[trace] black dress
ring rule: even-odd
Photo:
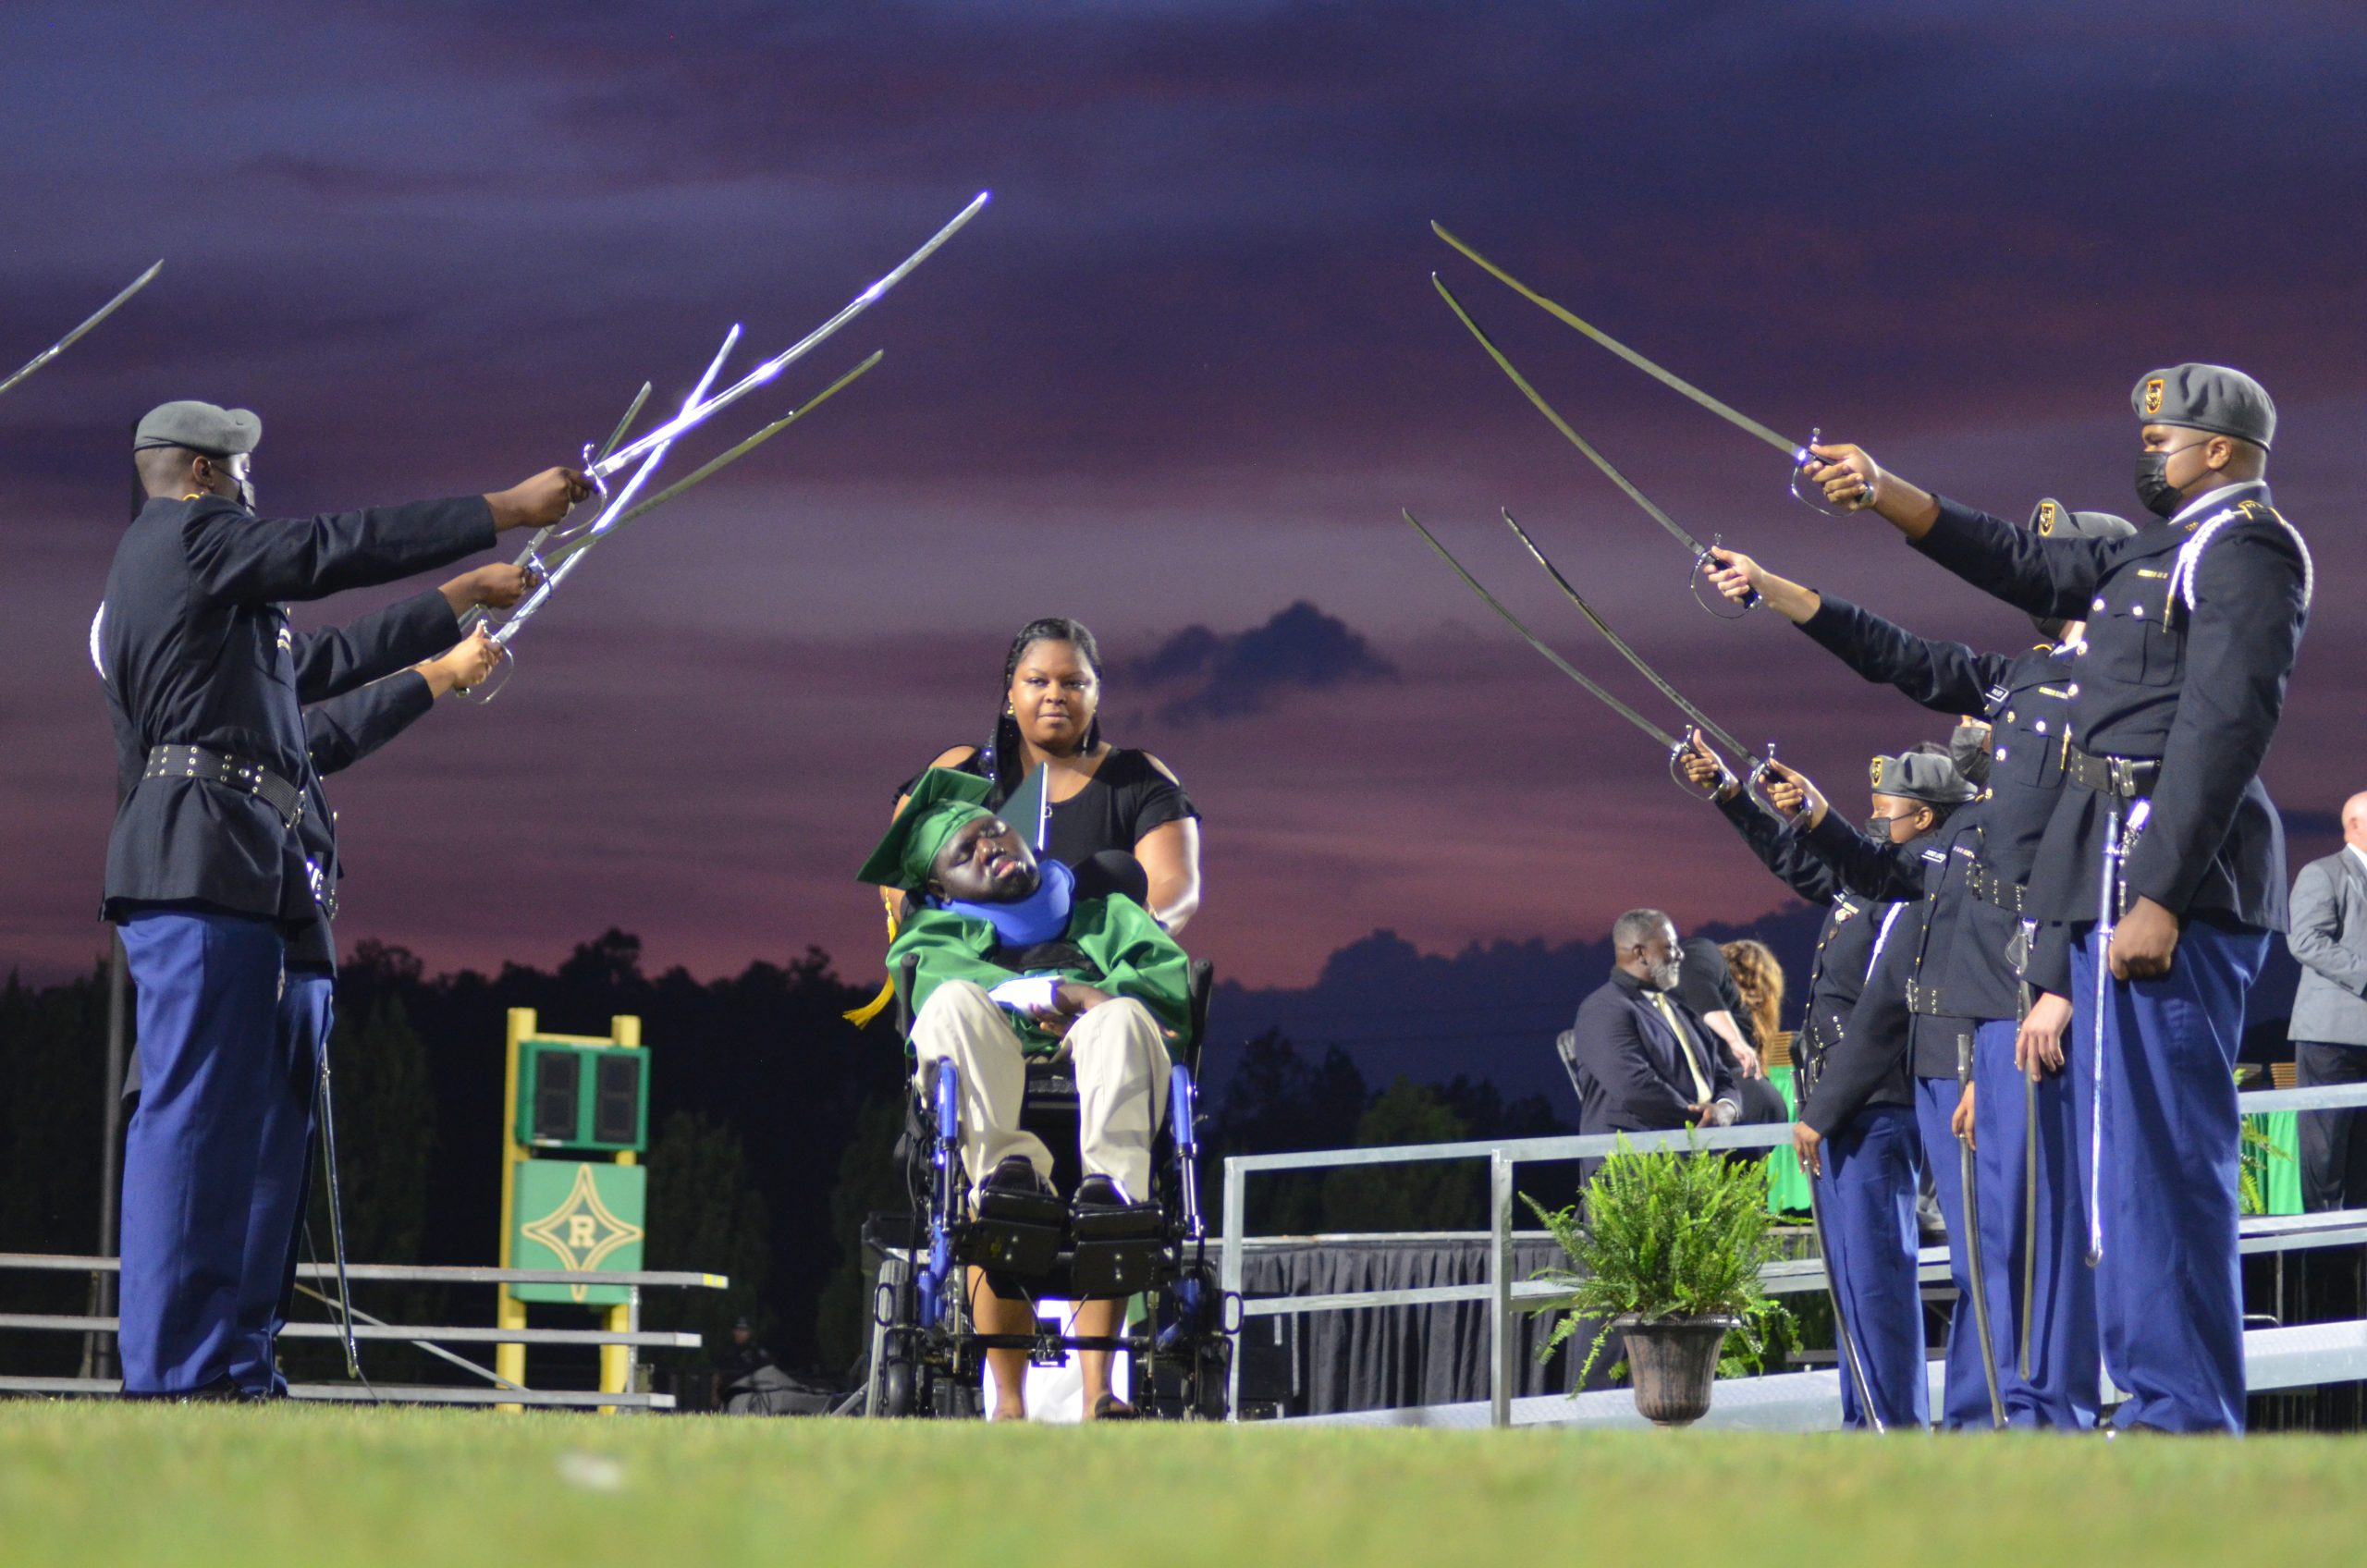
[[[1143,837],[1171,822],[1201,816],[1182,787],[1139,750],[1114,747],[1079,793],[1050,807],[1047,853],[1072,867],[1081,866],[1095,855],[1111,850],[1131,854]],[[982,753],[974,751],[966,760],[950,766],[976,777],[987,776]],[[899,797],[910,794],[919,779],[917,774],[898,789]],[[987,804],[999,808],[1002,801],[990,795]]]

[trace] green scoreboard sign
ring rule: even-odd
[[[646,1054],[642,1049],[529,1037],[519,1042],[516,1143],[528,1147],[619,1151],[645,1149],[648,1092]]]
[[[643,1268],[647,1170],[638,1165],[544,1158],[521,1161],[516,1168],[509,1267],[525,1269],[567,1269],[595,1277],[603,1271],[632,1271]],[[511,1285],[509,1293],[519,1301],[603,1306],[625,1305],[629,1297],[626,1286],[586,1284]]]

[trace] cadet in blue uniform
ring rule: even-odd
[[[311,767],[304,816],[297,829],[315,888],[315,917],[288,937],[273,1071],[287,1081],[266,1104],[259,1165],[245,1247],[239,1312],[240,1350],[232,1362],[231,1376],[240,1388],[287,1389],[276,1360],[276,1340],[288,1316],[318,1135],[316,1084],[327,1070],[327,1047],[333,1025],[336,947],[332,927],[343,870],[322,779],[367,757],[424,715],[441,696],[482,682],[498,660],[498,648],[482,628],[447,652],[304,710],[307,755]],[[506,607],[517,602],[533,580],[519,568],[507,564],[481,570],[394,607],[407,632],[387,640],[386,655],[448,643],[458,634],[457,616],[474,605]]]
[[[1682,762],[1695,785],[1712,790],[1719,808],[1769,869],[1802,898],[1829,908],[1818,939],[1803,1025],[1794,1047],[1803,1113],[1858,1029],[1891,1028],[1887,1040],[1862,1039],[1871,1058],[1893,1064],[1846,1096],[1828,1096],[1820,1103],[1821,1158],[1804,1158],[1825,1216],[1825,1264],[1883,1427],[1924,1428],[1930,1420],[1920,1294],[1917,1275],[1918,1229],[1914,1212],[1924,1164],[1904,1060],[1904,1019],[1870,1013],[1858,1023],[1884,922],[1895,916],[1899,897],[1920,892],[1915,884],[1872,895],[1849,887],[1831,863],[1809,848],[1801,834],[1755,802],[1697,733]],[[1846,1365],[1841,1378],[1843,1423],[1851,1428],[1871,1425]]]
[[[1846,886],[1868,897],[1889,899],[1867,984],[1819,1086],[1799,1110],[1801,1158],[1814,1162],[1814,1140],[1843,1121],[1877,1084],[1895,1084],[1904,1066],[1925,1166],[1932,1173],[1946,1228],[1951,1275],[1959,1295],[1947,1327],[1942,1424],[1950,1427],[1988,1427],[1995,1423],[1972,1301],[1976,1290],[1960,1160],[1953,1122],[1969,1074],[1973,1019],[1952,1011],[1932,947],[1932,930],[1959,831],[1958,820],[1977,792],[1941,747],[1873,758],[1870,780],[1874,815],[1865,834],[1840,818],[1808,778],[1778,764],[1768,791],[1772,803],[1804,823],[1803,842],[1838,872]]]
[[[156,408],[136,428],[134,458],[148,498],[116,551],[96,639],[126,790],[110,836],[102,913],[119,925],[135,984],[145,1083],[125,1144],[119,1346],[128,1395],[265,1396],[247,1292],[247,1251],[259,1178],[287,1164],[287,1137],[303,1124],[271,1109],[310,1086],[287,1072],[277,1018],[288,937],[315,919],[315,893],[299,833],[311,780],[300,702],[333,695],[401,663],[342,637],[301,648],[308,684],[299,686],[300,645],[279,604],[395,580],[490,546],[497,531],[555,522],[587,489],[581,476],[558,468],[497,494],[282,521],[254,515],[249,460],[261,431],[253,414],[188,400]]]
[[[2030,975],[2042,991],[2025,1031],[2069,1020],[2079,1145],[2096,1195],[2091,1208],[2100,1329],[2107,1373],[2129,1396],[2115,1416],[2117,1426],[2175,1431],[2240,1430],[2245,1394],[2237,1231],[2239,1119],[2232,1075],[2248,992],[2287,913],[2282,826],[2256,775],[2278,722],[2311,598],[2312,567],[2300,534],[2273,508],[2264,476],[2275,423],[2273,403],[2254,380],[2226,367],[2187,363],[2141,376],[2131,395],[2140,427],[2139,498],[2160,520],[2124,540],[2042,538],[1899,480],[1853,445],[1819,446],[1809,473],[1834,503],[1872,508],[1946,569],[2036,616],[2088,619],[2060,761],[2070,778],[2040,842],[2024,915],[2062,927],[2067,940],[2039,943]],[[2105,840],[2116,819],[2125,846],[2110,951],[2097,939]],[[2101,1127],[2088,1114],[2100,1072]]]
[[[2095,1424],[2100,1396],[2092,1273],[2086,1266],[2074,1110],[2058,1030],[2025,1065],[2015,1048],[2026,1001],[2022,970],[2032,934],[2021,913],[2036,850],[2064,784],[2060,747],[2068,734],[2082,619],[2035,618],[2043,643],[2017,655],[1981,654],[1963,644],[1922,639],[1848,602],[1788,581],[1739,553],[1720,550],[1716,586],[1735,599],[1753,592],[1869,681],[1890,684],[1927,709],[1968,717],[1951,741],[1959,770],[1988,790],[1952,817],[1908,1003],[1919,1015],[1963,1014],[1974,1020],[1973,1074],[1979,1217],[1994,1354],[2009,1425],[2084,1429]],[[2123,519],[2041,500],[2029,525],[2041,537],[2122,539],[2135,532]],[[1961,1388],[1966,1371],[1952,1354],[1949,1407],[1985,1403],[1985,1389]]]

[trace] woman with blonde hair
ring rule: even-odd
[[[1760,940],[1744,938],[1723,944],[1721,949],[1745,1005],[1745,1015],[1741,1020],[1755,1049],[1764,1059],[1780,1031],[1780,1013],[1785,992],[1784,974],[1772,949]]]

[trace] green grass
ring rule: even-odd
[[[2002,1563],[2013,1568],[2105,1563],[2349,1562],[2367,1512],[2367,1445],[2350,1439],[2086,1440],[2036,1437],[1892,1438],[1385,1431],[1152,1427],[1097,1430],[829,1421],[642,1418],[318,1408],[145,1408],[93,1404],[0,1404],[0,1561],[14,1568],[56,1564],[467,1565],[946,1563],[1036,1568],[1077,1564],[1344,1565],[1613,1563]]]

